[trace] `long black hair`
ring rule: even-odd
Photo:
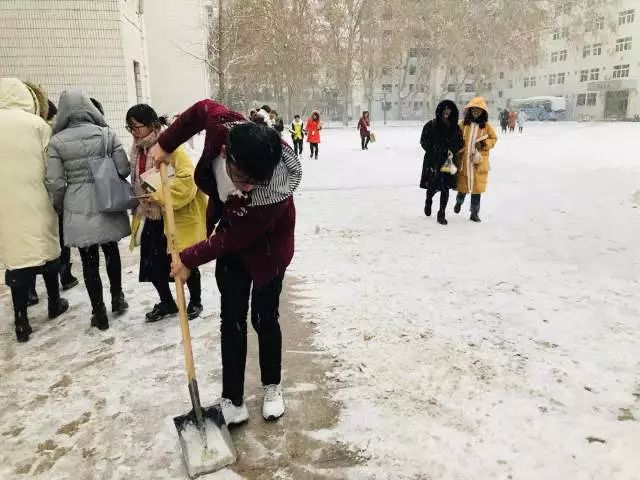
[[[168,124],[166,115],[159,117],[155,110],[147,104],[138,104],[129,109],[126,114],[126,121],[128,124],[130,120],[133,119],[145,126],[152,127],[158,129]]]
[[[478,119],[475,119],[472,114],[472,109],[480,107],[470,107],[466,109],[465,117],[463,123],[465,125],[469,125],[473,122],[477,123],[480,128],[484,128],[488,121],[488,113],[482,108],[482,113]]]
[[[435,122],[436,128],[441,129],[452,129],[457,126],[459,117],[459,111],[456,105],[453,101],[449,100],[443,100],[437,105],[435,117]],[[450,110],[449,122],[444,122],[443,115],[443,111],[447,106]]]

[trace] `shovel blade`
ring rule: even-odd
[[[214,472],[234,463],[238,458],[229,432],[219,405],[202,408],[203,416],[203,424],[199,425],[193,410],[186,414],[174,418],[174,423],[177,429],[183,456],[183,460],[189,477],[193,479],[201,475]]]

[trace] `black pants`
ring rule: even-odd
[[[121,261],[117,242],[110,242],[105,244],[79,248],[80,257],[82,261],[84,282],[90,298],[91,304],[94,310],[104,307],[103,288],[99,270],[99,249],[101,247],[105,257],[106,268],[110,284],[110,289],[112,297],[119,295],[122,291],[121,274]]]
[[[29,291],[35,280],[36,275],[41,274],[43,275],[47,292],[49,304],[53,305],[60,300],[59,285],[59,281],[60,259],[48,263],[41,267],[31,267],[13,270],[7,270],[5,274],[5,283],[10,287],[11,291],[15,315],[21,314],[26,315]]]
[[[310,143],[311,157],[318,157],[319,149],[319,144],[317,143]]]
[[[471,194],[471,211],[477,213],[480,211],[481,194]],[[466,193],[457,193],[456,204],[462,205],[466,197]]]
[[[230,399],[237,407],[243,402],[246,357],[247,353],[247,315],[249,307],[249,300],[251,292],[251,319],[253,327],[258,336],[261,379],[263,385],[279,384],[281,379],[282,336],[279,321],[279,300],[283,284],[284,272],[265,285],[252,287],[252,280],[241,259],[234,255],[218,258],[216,266],[216,278],[221,297],[221,342],[223,377],[222,397]]]
[[[60,272],[59,272],[61,280],[64,282],[67,277],[71,274],[71,253],[70,248],[64,245],[63,224],[63,215],[59,215],[59,240],[61,249],[60,264]],[[36,296],[36,277],[35,274],[29,288],[32,293]]]
[[[439,190],[435,189],[428,189],[426,195],[426,203],[431,204],[434,196],[440,190],[440,206],[439,211],[445,213],[449,198],[449,188],[443,188]]]
[[[368,148],[369,140],[370,142],[370,137],[368,136],[361,136],[361,144],[362,150],[364,150]]]
[[[186,282],[190,294],[189,301],[190,304],[201,305],[201,274],[198,268],[195,268],[190,271],[190,274]],[[162,303],[173,304],[175,301],[169,285],[169,272],[167,272],[167,278],[162,280],[159,279],[151,281],[156,289]]]
[[[304,143],[302,139],[299,140],[293,139],[294,149],[295,153],[298,154],[302,154],[303,150],[303,145]]]

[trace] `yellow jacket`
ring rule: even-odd
[[[464,125],[464,122],[460,122],[460,127],[463,133],[464,145],[463,149],[459,152],[458,161],[459,169],[457,181],[457,190],[461,193],[485,193],[488,179],[488,174],[490,167],[489,156],[489,152],[495,145],[497,141],[497,136],[495,130],[487,121],[484,128],[479,128],[479,126],[473,122],[468,125]],[[478,139],[486,136],[483,148],[477,143],[477,150],[480,155],[480,162],[476,164],[473,161],[473,152],[472,137]],[[480,97],[476,97],[470,101],[466,108],[467,110],[473,107],[480,108],[485,111],[488,118],[488,108],[486,102]],[[477,128],[477,133],[473,133]]]
[[[176,239],[178,252],[205,239],[206,239],[206,216],[207,198],[205,194],[197,188],[194,179],[194,166],[184,147],[181,146],[171,154],[170,161],[175,170],[175,176],[171,181],[171,190],[176,226]],[[134,215],[132,221],[132,231],[130,247],[132,250],[137,244],[136,240],[141,223],[141,217]],[[152,199],[163,205],[163,195],[162,188],[152,194]],[[164,215],[165,234],[169,233]]]

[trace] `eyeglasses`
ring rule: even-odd
[[[240,171],[236,165],[236,161],[231,153],[227,147],[226,154],[226,160],[227,172],[231,180],[235,183],[248,185],[255,186],[266,186],[270,184],[270,179],[266,180],[256,180],[245,174]]]
[[[145,125],[136,125],[130,126],[132,125],[126,125],[125,128],[129,133],[132,133],[146,127]]]

